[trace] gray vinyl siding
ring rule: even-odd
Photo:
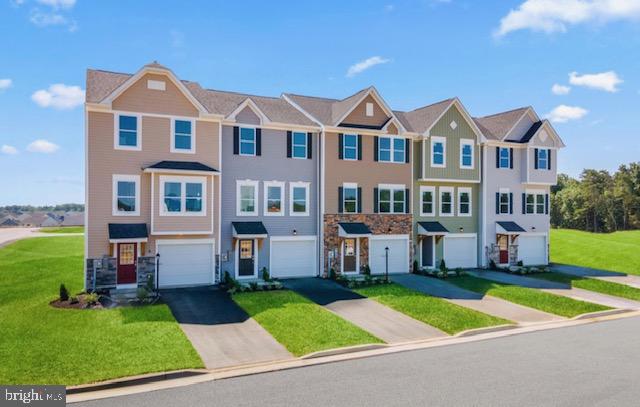
[[[292,236],[295,229],[298,236],[317,235],[317,213],[318,207],[317,178],[318,134],[313,133],[312,159],[301,159],[287,158],[286,131],[262,129],[262,141],[261,156],[242,156],[233,154],[233,126],[222,126],[222,186],[221,203],[222,207],[221,238],[221,254],[227,256],[228,261],[221,261],[221,273],[228,271],[233,275],[235,268],[235,243],[233,238],[232,221],[262,221],[270,236]],[[236,180],[248,180],[259,181],[257,200],[258,216],[236,216]],[[285,182],[283,208],[285,212],[284,216],[263,216],[264,204],[264,181],[274,181]],[[289,216],[289,182],[309,182],[309,216]],[[258,244],[258,274],[263,267],[269,267],[269,238]]]

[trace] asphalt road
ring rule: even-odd
[[[86,406],[259,406],[446,406],[635,406],[640,404],[640,317],[636,317],[469,343],[395,354],[205,383],[175,389],[171,389],[80,404]]]

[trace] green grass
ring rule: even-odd
[[[174,319],[168,307],[164,305],[122,308],[107,310],[78,310],[53,308],[48,303],[57,297],[60,283],[64,282],[72,294],[82,290],[83,237],[61,237],[56,239],[46,238],[33,238],[20,241],[0,249],[0,384],[59,384],[72,385],[149,372],[202,367],[203,363]]]
[[[294,355],[299,356],[318,351],[323,350],[369,343],[378,343],[382,341],[365,331],[314,303],[300,295],[288,290],[277,291],[240,293],[233,295],[233,299],[252,317],[266,329],[271,335]]]
[[[620,297],[636,301],[640,301],[640,289],[622,284],[608,281],[577,276],[554,272],[554,273],[535,274],[529,275],[532,277],[566,284],[574,287],[601,293]]]
[[[84,227],[82,226],[69,226],[65,227],[46,227],[39,229],[40,232],[47,233],[59,234],[78,233],[84,233]]]
[[[441,299],[423,294],[417,291],[406,288],[396,284],[379,285],[353,290],[362,295],[371,298],[387,306],[418,320],[435,327],[449,334],[455,334],[466,330],[513,323],[510,321],[492,316],[445,301]]]
[[[551,231],[551,262],[560,263],[611,271],[640,275],[640,231],[626,231],[607,234],[598,234],[574,230],[560,229]]]
[[[539,290],[494,282],[486,279],[469,276],[450,278],[450,282],[462,288],[483,294],[487,294],[496,297],[515,303],[546,312],[570,318],[587,313],[611,309],[609,307],[577,300],[544,292]]]

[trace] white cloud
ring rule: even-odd
[[[39,139],[34,141],[27,146],[27,150],[30,152],[50,154],[55,152],[61,147],[51,142],[43,139]]]
[[[391,60],[383,58],[379,56],[374,56],[359,62],[349,67],[346,76],[348,77],[352,77],[376,65],[388,63]]]
[[[0,79],[0,91],[10,88],[12,85],[12,80],[7,78],[8,79]]]
[[[53,84],[46,90],[39,90],[34,93],[31,98],[37,104],[42,107],[52,107],[58,109],[72,109],[80,105],[84,102],[85,95],[85,91],[78,86],[68,86],[64,84]]]
[[[391,12],[395,10],[395,5],[391,4],[386,4],[384,8],[386,12]]]
[[[499,37],[518,30],[528,29],[533,31],[549,33],[558,32],[566,32],[568,26],[586,23],[604,23],[612,21],[629,20],[640,20],[640,0],[525,0],[516,10],[512,9],[506,16],[501,19],[499,28],[495,30],[494,35]]]
[[[18,154],[18,150],[14,147],[9,145],[2,145],[0,148],[0,152],[2,152],[4,154],[10,155],[14,155]]]
[[[567,122],[571,120],[576,120],[580,119],[585,116],[589,112],[585,109],[577,106],[570,106],[562,104],[553,109],[546,117],[553,122],[562,123]]]
[[[558,84],[554,84],[551,89],[552,93],[558,95],[565,95],[569,93],[571,89],[569,86],[562,85]]]
[[[75,5],[76,1],[77,0],[37,0],[37,2],[43,5],[49,6],[53,8],[71,8]]]
[[[621,84],[623,82],[614,71],[609,71],[600,73],[579,75],[576,71],[569,74],[569,81],[572,85],[579,86],[583,86],[604,91],[613,93],[618,91],[617,85]]]

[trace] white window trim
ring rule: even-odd
[[[406,192],[406,185],[402,184],[378,184],[378,210],[377,214],[402,214],[406,213],[406,203],[407,199]],[[380,212],[380,194],[382,190],[386,190],[390,190],[390,212]],[[394,197],[394,193],[399,190],[402,191],[404,196],[403,205],[403,212],[395,212],[394,207],[395,202]]]
[[[455,216],[455,187],[446,187],[442,186],[444,187],[439,187],[439,198],[440,202],[439,209],[439,215],[442,217],[451,217]],[[449,192],[451,197],[451,213],[443,213],[443,207],[444,201],[442,198],[443,193]]]
[[[359,196],[358,195],[358,184],[356,183],[343,183],[342,185],[343,191],[342,204],[343,212],[341,213],[350,214],[355,214],[359,213],[358,210],[358,204],[361,197]],[[344,209],[346,208],[345,203],[345,197],[344,190],[348,188],[357,190],[356,191],[356,207],[354,212],[348,212]]]
[[[258,127],[254,126],[243,125],[238,127],[238,155],[243,156],[247,156],[252,157],[257,156],[257,128]],[[254,138],[253,142],[254,146],[254,150],[253,154],[246,154],[242,153],[242,136],[241,138],[242,129],[249,129],[253,130],[254,134]]]
[[[347,133],[343,134],[342,140],[343,160],[350,161],[357,161],[358,159],[358,148],[359,138],[357,134],[356,134]],[[346,153],[347,146],[346,145],[346,136],[352,136],[354,137],[356,141],[355,148],[355,158],[347,158]],[[350,149],[354,147],[349,147]]]
[[[296,131],[292,131],[291,136],[291,158],[298,159],[308,159],[308,135],[306,132]],[[305,142],[304,143],[304,150],[305,152],[303,157],[296,157],[295,154],[295,136],[296,132],[298,134],[303,134]]]
[[[436,168],[445,168],[447,159],[446,158],[447,154],[447,150],[446,139],[445,137],[432,136],[430,140],[430,161],[431,167]],[[434,163],[434,144],[437,142],[441,142],[443,145],[443,164],[438,164]]]
[[[374,106],[372,102],[367,102],[365,106],[365,115],[368,117],[373,117],[374,115]]]
[[[460,160],[459,164],[461,169],[474,169],[475,167],[475,145],[474,140],[470,139],[460,139]],[[466,167],[463,163],[463,149],[466,145],[471,147],[471,165]]]
[[[159,178],[159,216],[167,217],[180,216],[184,216],[203,217],[207,215],[207,208],[208,204],[207,195],[207,181],[206,177],[180,176],[171,176],[161,175]],[[180,198],[181,208],[180,212],[170,212],[165,210],[164,203],[165,183],[168,182],[181,183],[181,196]],[[199,183],[202,187],[202,210],[199,212],[192,212],[186,211],[186,183]]]
[[[264,216],[284,216],[285,212],[285,182],[275,181],[264,181],[263,184],[264,192],[263,194],[264,198],[263,211]],[[268,191],[269,187],[280,187],[280,212],[274,213],[268,212]]]
[[[457,195],[458,197],[458,216],[463,217],[471,217],[473,212],[473,207],[472,188],[466,187],[458,187]],[[461,197],[462,193],[468,193],[469,199],[469,213],[462,213],[461,208],[462,200],[461,202]]]
[[[171,117],[171,139],[170,152],[177,153],[196,154],[196,122],[193,118]],[[175,147],[175,135],[176,137],[175,124],[176,120],[181,121],[187,121],[191,123],[191,149],[180,149]]]
[[[511,151],[509,147],[499,147],[498,155],[499,154],[498,158],[499,168],[497,169],[511,169],[512,164],[511,163]],[[507,150],[508,154],[508,163],[506,167],[502,167],[502,161],[501,154],[502,150]]]
[[[310,212],[310,182],[289,182],[289,216],[309,216]],[[306,210],[304,213],[298,212],[294,212],[294,198],[293,189],[301,187],[305,188],[306,193],[305,196],[305,202],[306,200],[305,209]]]
[[[142,115],[133,113],[114,113],[114,149],[118,150],[137,151],[142,151]],[[136,146],[121,146],[119,143],[119,119],[121,116],[136,117]]]
[[[112,179],[112,216],[140,216],[140,175],[113,174]],[[118,211],[117,200],[118,198],[117,183],[121,181],[128,182],[135,182],[135,206],[136,210],[132,212]]]
[[[259,190],[259,181],[247,180],[236,180],[236,216],[258,216],[259,210],[259,198],[258,194]],[[241,186],[250,186],[254,188],[254,212],[241,212]]]
[[[509,210],[512,206],[511,201],[511,193],[510,189],[506,188],[500,188],[498,192],[499,192],[499,198],[498,202],[499,208],[498,214],[501,215],[509,215]],[[501,209],[501,201],[500,199],[502,194],[507,194],[508,201],[507,202],[508,207],[506,212],[502,212]]]
[[[536,165],[537,163],[537,169],[540,170],[548,170],[548,165],[549,157],[551,154],[551,150],[546,148],[539,148],[538,151],[538,155]],[[545,165],[543,166],[540,165],[540,152],[541,152],[544,151],[546,155],[546,157],[544,161]]]
[[[436,190],[435,186],[420,186],[420,196],[419,200],[420,210],[420,216],[435,216],[436,212]],[[432,192],[432,212],[423,212],[423,192]]]
[[[536,193],[529,192],[525,192],[525,215],[535,215],[536,213]],[[529,196],[533,196],[532,211],[530,214],[527,210],[529,205],[528,201],[527,200]]]
[[[379,162],[387,163],[402,164],[406,164],[406,153],[407,155],[406,146],[406,138],[390,135],[385,135],[383,136],[379,136],[378,143],[378,149],[377,153]],[[390,139],[390,161],[382,160],[380,153],[381,145],[380,140],[384,138]],[[394,145],[396,139],[402,140],[403,144],[403,151],[404,153],[402,161],[395,161],[394,157],[396,151]]]

